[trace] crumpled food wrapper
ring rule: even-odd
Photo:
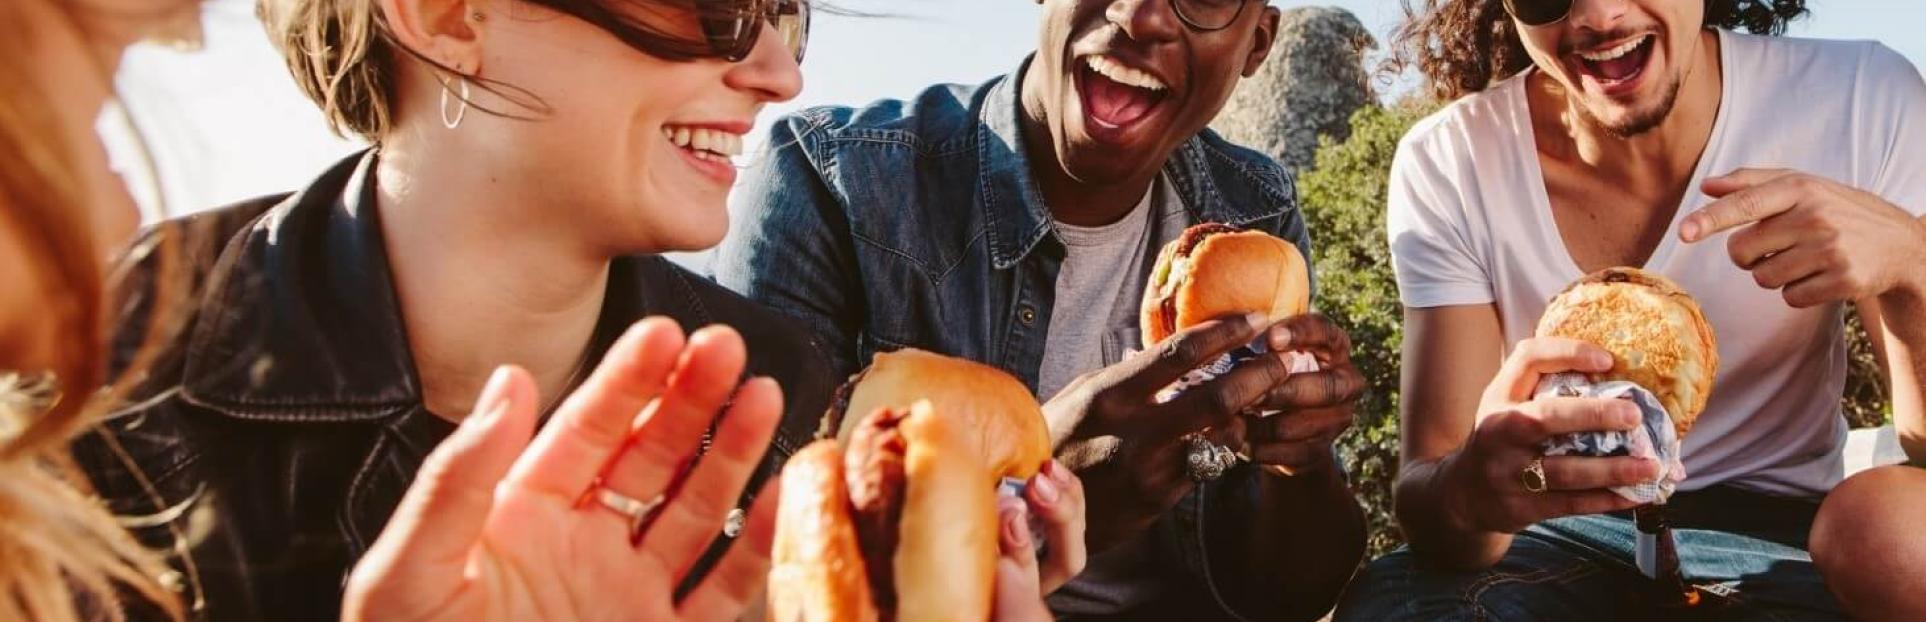
[[[1657,459],[1662,469],[1654,480],[1632,486],[1614,487],[1612,491],[1629,500],[1641,503],[1664,503],[1686,476],[1681,457],[1680,440],[1669,416],[1653,393],[1631,382],[1611,381],[1594,384],[1581,373],[1551,374],[1541,379],[1535,392],[1536,398],[1563,397],[1618,399],[1631,401],[1638,406],[1643,416],[1639,427],[1629,431],[1602,431],[1567,434],[1554,437],[1543,445],[1543,454],[1547,456],[1583,456],[1602,457],[1631,456]]]
[[[1160,403],[1170,401],[1187,389],[1204,384],[1232,370],[1238,365],[1255,358],[1271,354],[1266,338],[1261,336],[1257,340],[1228,352],[1211,362],[1189,372],[1158,394],[1157,399]],[[1319,367],[1314,356],[1301,352],[1290,352],[1285,355],[1288,359],[1290,374],[1318,371]],[[1277,414],[1278,410],[1253,413],[1262,418]]]

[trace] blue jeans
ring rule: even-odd
[[[1560,518],[1541,522],[1518,534],[1504,557],[1494,566],[1478,571],[1451,571],[1429,567],[1404,547],[1371,563],[1349,588],[1334,618],[1339,622],[1498,620],[1597,621],[1686,619],[1799,621],[1845,619],[1817,572],[1806,549],[1807,536],[1817,508],[1817,502],[1772,497],[1728,488],[1716,488],[1674,495],[1667,510],[1686,582],[1695,585],[1715,585],[1726,597],[1725,607],[1682,610],[1657,607],[1653,582],[1639,573],[1634,564],[1635,528],[1628,513]]]

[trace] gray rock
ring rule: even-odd
[[[1273,51],[1257,74],[1242,81],[1212,126],[1231,141],[1266,152],[1294,172],[1311,167],[1320,135],[1329,135],[1339,142],[1348,138],[1350,115],[1374,99],[1364,55],[1378,46],[1374,37],[1352,13],[1336,7],[1303,7],[1284,10]]]

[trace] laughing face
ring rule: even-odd
[[[1704,4],[1698,0],[1576,0],[1566,20],[1541,27],[1517,25],[1525,47],[1539,70],[1562,86],[1573,107],[1598,127],[1621,137],[1635,136],[1658,126],[1670,114],[1684,80],[1700,61],[1700,34],[1704,20]]]
[[[1255,72],[1269,50],[1279,13],[1259,0],[1184,0],[1188,5],[1232,7],[1239,11],[1235,20],[1220,30],[1201,32],[1188,26],[1177,15],[1171,0],[1046,0],[1040,48],[1025,86],[1026,113],[1046,125],[1058,160],[1068,176],[1084,184],[1109,184],[1146,179],[1157,172],[1177,146],[1202,130],[1223,107],[1239,77]]]
[[[470,113],[464,125],[475,124],[474,139],[495,141],[490,151],[512,162],[500,168],[525,177],[518,186],[543,189],[543,199],[530,219],[554,219],[556,209],[571,209],[577,235],[608,254],[702,250],[719,243],[727,229],[726,197],[737,175],[736,158],[762,107],[794,97],[802,86],[796,59],[773,30],[764,30],[750,55],[739,63],[711,58],[684,61],[666,60],[641,52],[592,24],[537,5],[520,3],[503,18],[492,20],[483,74],[538,96],[552,111],[536,123]],[[612,6],[634,6],[644,22],[668,34],[698,41],[704,36],[693,13],[672,3],[608,2]]]

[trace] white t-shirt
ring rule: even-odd
[[[1926,214],[1926,85],[1909,61],[1878,43],[1805,40],[1722,33],[1723,103],[1683,204],[1645,268],[1675,279],[1699,301],[1716,333],[1721,361],[1710,402],[1683,445],[1688,491],[1723,483],[1770,494],[1820,496],[1842,479],[1845,425],[1839,412],[1848,361],[1841,303],[1793,310],[1776,291],[1762,289],[1728,258],[1725,233],[1689,246],[1677,240],[1679,220],[1712,201],[1698,191],[1701,180],[1742,168],[1788,168],[1828,178],[1875,193],[1916,215]],[[1453,104],[1416,125],[1400,144],[1390,176],[1387,226],[1403,304],[1416,308],[1497,303],[1508,349],[1530,335],[1549,300],[1582,274],[1565,248],[1551,213],[1529,115],[1525,80],[1521,75]]]

